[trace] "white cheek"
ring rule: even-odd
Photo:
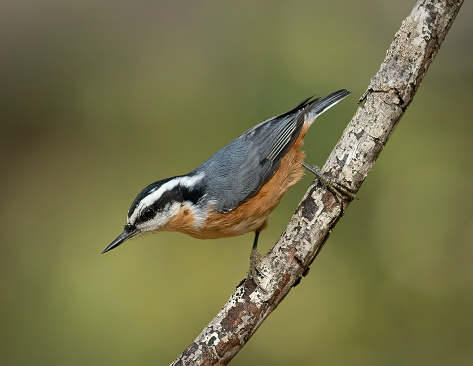
[[[208,212],[215,206],[217,202],[213,200],[209,200],[206,207],[204,208],[198,209],[195,205],[188,201],[184,202],[184,206],[185,205],[189,208],[192,213],[194,217],[194,225],[196,229],[201,229],[205,223],[208,217]]]
[[[174,203],[171,207],[166,207],[163,211],[159,213],[152,219],[136,225],[138,229],[139,229],[143,232],[158,231],[178,213],[180,206],[178,203]]]
[[[167,182],[158,188],[150,191],[148,195],[142,199],[135,209],[131,216],[128,219],[128,223],[132,223],[135,222],[139,214],[145,207],[149,207],[155,202],[162,196],[164,192],[171,190],[175,187],[180,184],[187,187],[191,187],[201,180],[202,180],[205,175],[203,172],[195,176],[185,176],[177,177]],[[170,215],[165,216],[165,215],[160,214],[165,218],[164,223],[166,223],[169,219]],[[158,218],[156,224],[163,226],[162,220]],[[146,226],[148,224],[142,224]]]

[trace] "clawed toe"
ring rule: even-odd
[[[318,179],[321,183],[324,186],[333,193],[339,197],[343,199],[347,198],[351,200],[357,199],[356,195],[355,190],[341,183],[335,179],[327,176],[323,174],[318,166],[311,166],[304,162],[303,161],[303,166],[315,175],[316,175]]]
[[[257,250],[256,249],[252,249],[250,256],[250,265],[249,269],[247,273],[247,279],[252,279],[256,282],[258,278],[259,270],[262,258],[261,254],[257,252]]]

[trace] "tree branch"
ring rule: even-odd
[[[411,102],[438,51],[464,0],[419,0],[396,34],[380,69],[372,79],[360,102],[364,101],[364,105],[359,107],[324,166],[323,172],[357,189],[361,186],[406,109]],[[315,180],[309,189],[279,240],[263,259],[261,266],[261,275],[258,285],[248,280],[239,286],[222,309],[188,348],[174,361],[173,365],[224,365],[228,363],[290,291],[307,274],[310,265],[325,243],[335,225],[344,213],[350,202],[341,200],[323,187]]]

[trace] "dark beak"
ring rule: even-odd
[[[103,254],[117,247],[121,244],[125,242],[127,240],[135,236],[139,233],[139,229],[132,227],[127,225],[122,233],[109,245],[108,245],[102,253]]]

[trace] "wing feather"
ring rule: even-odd
[[[193,173],[197,174],[201,172],[206,173],[202,183],[206,185],[205,190],[208,194],[207,199],[215,204],[218,212],[228,212],[234,209],[255,195],[266,182],[270,179],[280,166],[281,160],[298,136],[306,118],[309,112],[312,119],[349,94],[346,90],[341,90],[323,98],[312,99],[313,97],[305,99],[294,108],[287,112],[269,119],[248,130],[220,150],[196,169]]]

